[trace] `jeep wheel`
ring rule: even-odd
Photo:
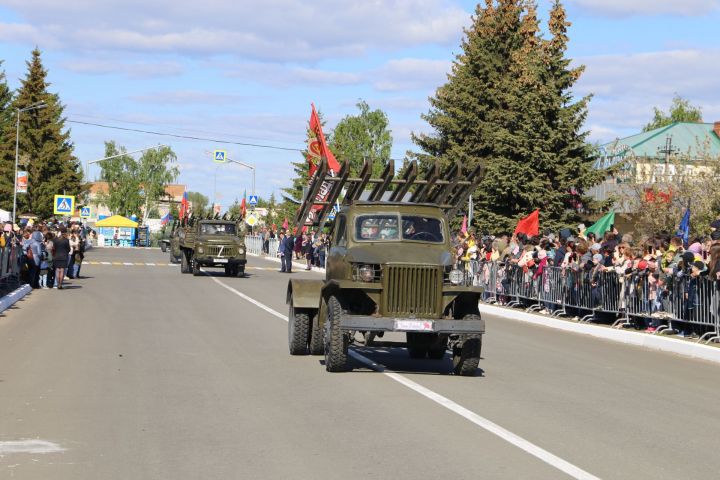
[[[309,323],[309,316],[305,313],[300,313],[296,312],[292,304],[292,297],[289,309],[288,320],[288,336],[289,350],[291,355],[306,355],[308,352]]]
[[[350,370],[348,362],[348,350],[349,342],[348,335],[343,333],[340,329],[340,319],[343,312],[341,305],[336,297],[332,296],[328,299],[327,306],[327,318],[325,322],[324,335],[324,346],[325,364],[327,372],[340,372]]]
[[[323,332],[321,328],[320,329],[318,314],[316,313],[313,317],[310,326],[311,331],[310,334],[310,340],[309,349],[311,355],[321,355],[324,353]]]
[[[201,273],[199,264],[193,255],[191,262],[192,264],[192,272],[194,276],[199,276]]]
[[[191,268],[189,262],[188,255],[185,251],[181,251],[181,273],[186,274],[190,273],[191,272]]]

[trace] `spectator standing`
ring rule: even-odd
[[[60,229],[59,235],[53,240],[53,262],[55,270],[55,288],[63,289],[63,283],[69,260],[71,248],[66,229],[63,225]]]
[[[46,262],[47,268],[47,277],[45,283],[46,288],[50,288],[54,283],[55,277],[55,273],[53,263],[53,236],[52,232],[48,231],[45,235],[44,239],[45,243],[45,249],[47,256]]]
[[[70,252],[68,264],[67,269],[67,277],[72,279],[75,278],[75,269],[76,253],[79,248],[79,240],[77,234],[73,230],[69,237],[70,248]]]

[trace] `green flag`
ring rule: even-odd
[[[594,223],[591,227],[587,228],[584,233],[586,237],[590,233],[594,233],[599,240],[606,232],[610,230],[615,221],[615,214],[613,210],[607,214]]]

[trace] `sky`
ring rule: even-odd
[[[428,98],[444,83],[476,4],[465,0],[262,0],[207,0],[199,3],[182,0],[0,0],[0,58],[12,89],[20,86],[32,48],[39,46],[53,92],[60,94],[67,120],[244,143],[271,145],[289,150],[273,149],[173,138],[68,122],[76,153],[82,164],[103,157],[105,140],[113,140],[131,151],[165,143],[177,153],[181,172],[178,181],[227,207],[251,188],[251,171],[236,164],[215,165],[208,151],[226,149],[230,158],[256,166],[256,193],[265,198],[289,184],[293,174],[290,162],[303,160],[298,150],[303,148],[311,101],[325,115],[327,133],[345,116],[356,113],[359,98],[387,113],[394,140],[392,157],[401,161],[407,150],[417,149],[410,140],[411,132],[430,132],[421,115],[429,110]],[[666,110],[676,92],[702,108],[705,122],[720,121],[720,102],[717,93],[720,76],[719,0],[569,0],[565,2],[571,26],[568,56],[587,69],[574,89],[575,96],[593,94],[585,127],[592,141],[605,142],[638,132],[651,118],[654,105]],[[540,18],[546,19],[550,0],[539,1]],[[88,171],[92,179],[100,173],[97,165]]]

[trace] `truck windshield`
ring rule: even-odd
[[[397,215],[365,215],[357,218],[355,226],[355,237],[357,241],[386,241],[409,240],[439,243],[444,241],[442,226],[442,222],[439,218],[407,215],[401,216],[402,228],[401,234]]]
[[[205,223],[201,225],[201,234],[206,235],[233,235],[237,232],[234,224],[230,224],[220,223],[217,224],[213,223]]]

